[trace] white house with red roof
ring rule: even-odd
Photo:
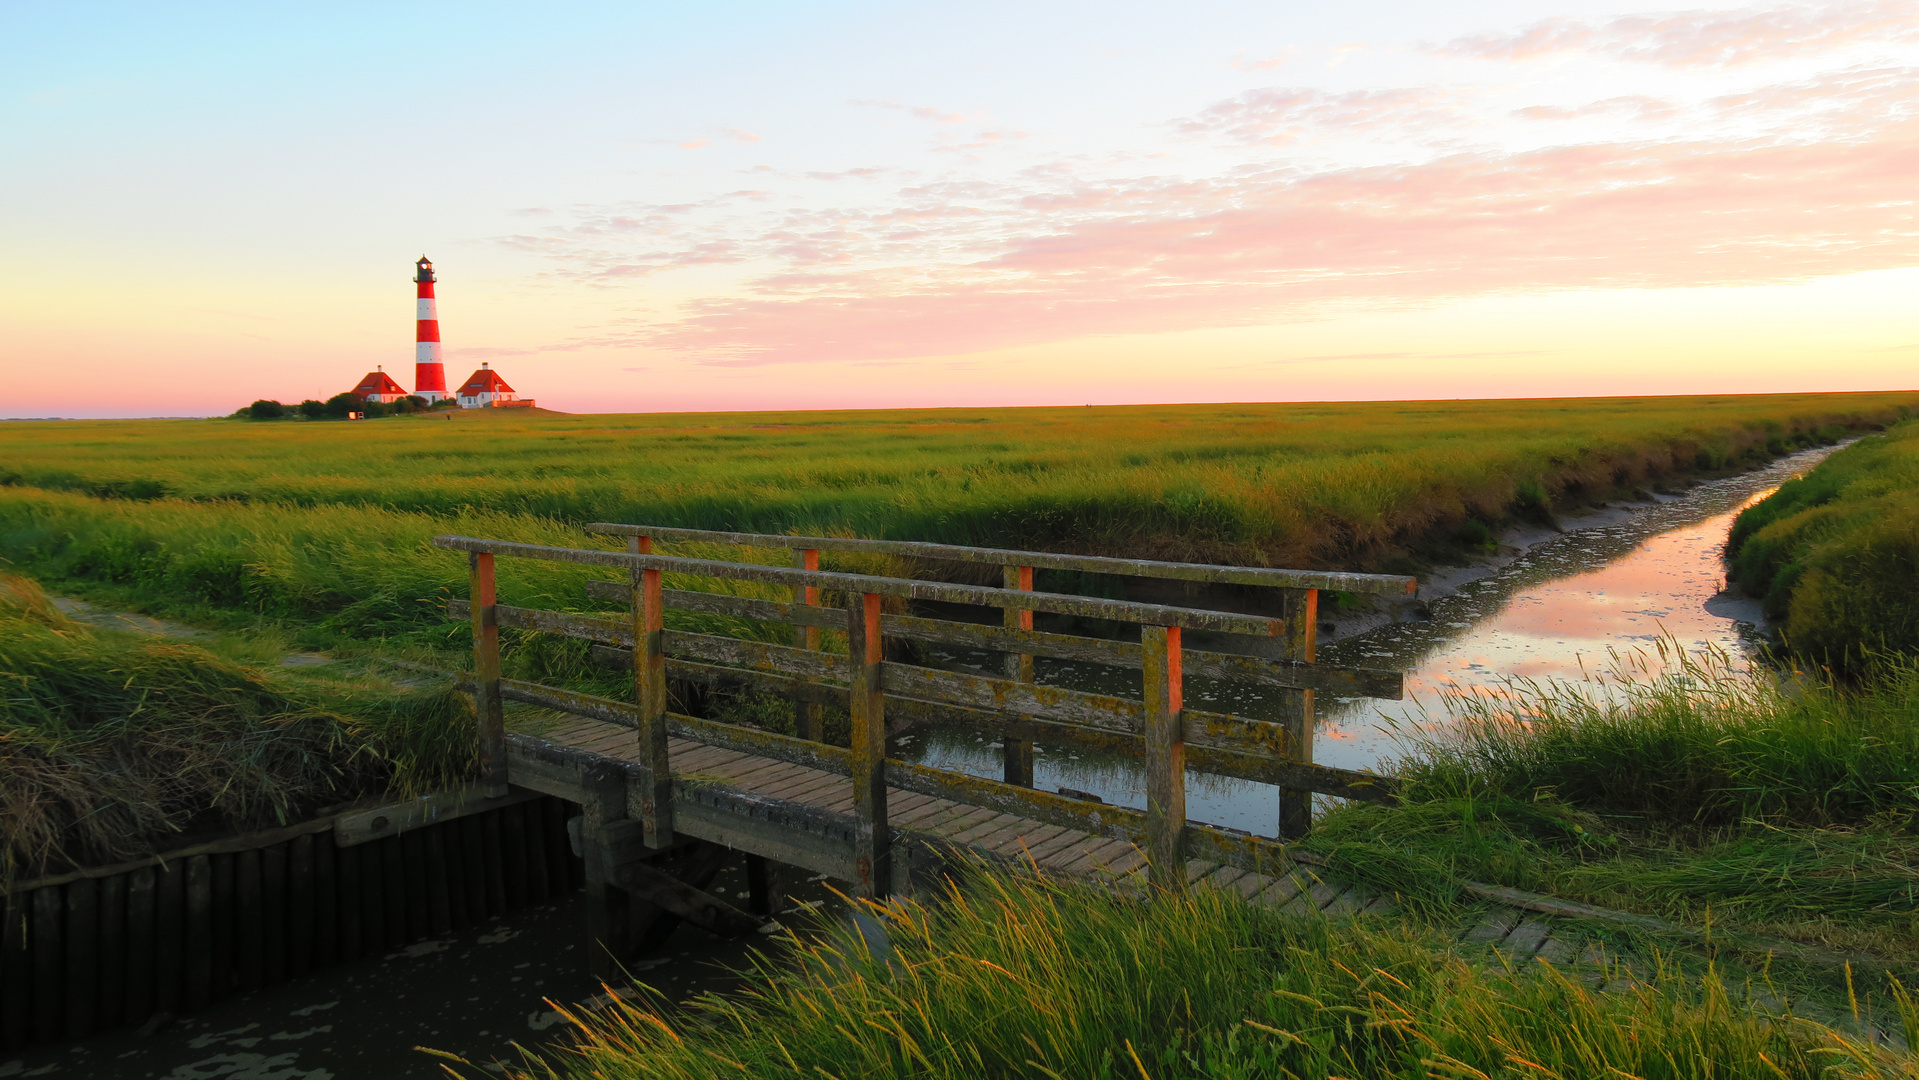
[[[515,390],[484,362],[458,390],[456,394],[459,404],[464,408],[530,407],[534,404],[533,399],[520,399]]]
[[[366,375],[351,393],[367,402],[391,403],[407,395],[407,391],[379,367],[375,371]]]

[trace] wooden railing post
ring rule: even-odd
[[[1184,747],[1182,722],[1183,694],[1181,628],[1141,626],[1145,712],[1145,765],[1147,796],[1147,845],[1151,880],[1162,888],[1183,889],[1187,876],[1184,842],[1186,819]]]
[[[1316,658],[1317,607],[1318,589],[1288,590],[1284,613],[1288,636],[1287,659],[1312,663]],[[1294,705],[1287,720],[1289,755],[1297,762],[1311,765],[1314,757],[1315,699],[1313,689],[1302,689],[1287,692],[1294,695]],[[1313,793],[1308,789],[1280,788],[1278,835],[1286,840],[1307,836],[1311,829]]]
[[[856,823],[854,847],[857,896],[875,899],[886,896],[891,878],[885,780],[885,733],[881,623],[881,595],[868,593],[853,597],[848,608],[852,774]]]
[[[669,846],[674,838],[671,766],[668,753],[667,694],[663,640],[663,604],[661,574],[658,569],[635,569],[630,572],[632,591],[633,654],[636,704],[638,709],[638,762],[641,767],[637,796],[643,824],[645,845],[654,848]],[[627,550],[633,554],[651,554],[651,537],[631,536]]]
[[[1004,782],[1031,788],[1034,784],[1034,766],[1032,741],[1008,737],[1003,740]],[[1034,657],[1030,654],[1015,654],[1007,655],[1007,678],[1026,683],[1034,682]],[[1003,580],[1005,589],[1031,591],[1033,587],[1034,568],[1019,566],[1003,566]],[[1005,628],[1029,631],[1033,629],[1033,611],[1007,608],[1003,612]]]
[[[813,741],[822,741],[821,706],[818,702],[802,700],[796,703],[796,736]],[[793,628],[793,643],[795,647],[816,651],[820,648],[820,631],[818,627],[796,624]],[[815,549],[796,549],[793,554],[793,561],[796,568],[813,571],[819,570],[819,551]],[[817,605],[819,598],[818,587],[795,585],[792,589],[792,604],[797,605]]]
[[[476,691],[475,698],[478,728],[479,781],[485,794],[490,797],[504,797],[508,792],[508,774],[500,681],[501,673],[496,603],[495,558],[491,553],[474,552],[469,555],[471,617],[475,651]]]

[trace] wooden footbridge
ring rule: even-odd
[[[1392,797],[1392,779],[1312,763],[1313,695],[1401,697],[1401,674],[1315,663],[1318,591],[1406,595],[1416,586],[1410,577],[1186,564],[874,540],[758,535],[596,523],[588,533],[626,538],[626,552],[441,535],[436,545],[470,553],[471,599],[451,606],[473,624],[483,792],[501,798],[515,789],[557,796],[583,807],[574,835],[585,861],[591,955],[603,974],[681,918],[721,933],[749,932],[778,907],[780,867],[794,867],[847,882],[861,898],[899,893],[957,849],[1029,860],[1059,873],[1143,874],[1174,888],[1202,878],[1251,892],[1290,880],[1286,841],[1309,829],[1312,792],[1372,800]],[[603,661],[631,667],[633,698],[621,701],[501,677],[500,627],[586,638]],[[497,604],[497,559],[564,561],[620,571],[625,579],[590,581],[587,597],[630,601],[624,617],[602,618]],[[1129,757],[1144,770],[1146,805],[1138,809],[1034,787],[1034,745]],[[1188,770],[1277,785],[1281,798],[1271,837],[1187,820]],[[1005,762],[997,780],[911,762],[889,753],[889,738],[921,725],[958,727],[998,738]],[[673,712],[673,684],[742,689],[794,700],[795,736]],[[821,552],[893,556],[1001,583],[998,587],[820,570]],[[1254,613],[1035,590],[1035,571],[1076,582],[1097,574],[1133,579],[1133,594],[1179,599],[1207,592]],[[1137,672],[1137,697],[1069,690],[1038,677],[1035,657]],[[1191,680],[1258,685],[1279,707],[1269,718],[1202,711],[1183,704]],[[731,852],[746,853],[753,911],[742,910],[706,890]],[[791,549],[793,566],[662,554],[654,546],[690,542],[707,551]],[[504,731],[504,701],[552,709],[570,718],[536,737]],[[928,646],[1001,655],[999,676],[928,666]],[[735,617],[762,639],[674,629],[675,611]],[[824,707],[843,706],[850,716],[850,747],[822,742]],[[668,574],[678,583],[787,596],[784,601],[664,586]],[[409,822],[380,818],[379,828],[403,829]]]

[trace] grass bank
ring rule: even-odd
[[[1767,615],[1774,620],[1787,647],[1796,654],[1849,675],[1859,675],[1877,653],[1919,654],[1919,423],[1908,422],[1838,452],[1738,516],[1729,539],[1732,578],[1763,599]]]
[[[167,848],[183,833],[283,825],[323,806],[385,791],[409,793],[435,790],[468,774],[473,756],[471,707],[453,693],[405,693],[340,677],[299,679],[239,664],[193,644],[95,630],[65,617],[27,579],[0,575],[0,843],[0,882],[58,867],[113,862]]]
[[[1331,858],[1337,874],[1367,881],[1437,910],[1457,902],[1459,881],[1474,879],[1690,923],[1735,928],[1879,957],[1910,968],[1919,953],[1919,666],[1897,666],[1872,688],[1751,678],[1729,671],[1723,658],[1695,657],[1651,681],[1622,678],[1609,684],[1515,684],[1506,690],[1451,699],[1452,723],[1443,734],[1425,735],[1394,769],[1408,782],[1405,800],[1397,806],[1346,805],[1325,814],[1311,844]]]
[[[856,932],[794,942],[791,960],[763,967],[742,997],[707,999],[672,1015],[626,1004],[607,1016],[580,1017],[581,1046],[510,1074],[523,1078],[715,1077],[930,1078],[1249,1078],[1616,1077],[1906,1077],[1919,1066],[1912,1056],[1862,1045],[1817,1024],[1766,1019],[1744,1006],[1745,987],[1675,972],[1647,973],[1633,990],[1600,994],[1544,964],[1507,972],[1488,956],[1455,954],[1443,937],[1414,928],[1300,920],[1210,888],[1138,902],[1085,884],[980,873],[934,904],[905,903],[871,910],[887,931],[877,950]],[[1919,1039],[1919,1014],[1887,987],[1903,1010],[1910,1038]]]

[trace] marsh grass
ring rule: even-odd
[[[1872,680],[1878,660],[1886,655],[1919,655],[1919,424],[1909,422],[1845,448],[1738,516],[1728,541],[1731,577],[1764,601],[1766,613],[1777,624],[1786,646],[1802,659],[1855,679]]]
[[[224,659],[197,644],[97,630],[61,615],[30,580],[10,575],[0,579],[0,881],[64,864],[100,863],[147,853],[188,830],[253,828],[287,823],[323,805],[386,790],[415,794],[456,782],[471,770],[471,706],[452,692],[399,693],[395,688],[293,680]]]
[[[932,902],[899,901],[865,910],[885,927],[884,942],[849,926],[792,938],[784,960],[760,960],[743,993],[670,1009],[663,998],[568,1014],[578,1028],[578,1044],[509,1073],[529,1078],[715,1077],[932,1078],[1373,1078],[1416,1077],[1885,1078],[1914,1076],[1915,1058],[1815,1024],[1768,1017],[1749,1007],[1750,986],[1667,968],[1642,972],[1631,989],[1603,994],[1543,962],[1508,971],[1488,954],[1456,954],[1442,935],[1413,926],[1300,919],[1211,888],[1134,899],[1084,882],[975,871]],[[1919,1014],[1894,983],[1885,994],[1911,1039],[1919,1039]]]
[[[1459,902],[1459,882],[1475,879],[1703,925],[1708,921],[1876,954],[1910,967],[1919,950],[1919,664],[1888,661],[1883,683],[1867,688],[1740,672],[1722,654],[1686,654],[1669,646],[1658,677],[1623,663],[1605,682],[1513,683],[1502,689],[1451,695],[1448,722],[1413,737],[1411,752],[1393,767],[1408,783],[1404,802],[1394,806],[1343,805],[1324,814],[1311,841],[1340,872],[1434,909]]]
[[[433,609],[447,595],[464,595],[464,562],[423,542],[442,531],[591,545],[576,526],[600,519],[758,532],[848,535],[1264,565],[1387,565],[1421,541],[1451,550],[1483,546],[1493,524],[1510,517],[1550,521],[1555,508],[1612,496],[1678,473],[1732,468],[1897,420],[1913,394],[1739,397],[633,416],[482,416],[457,425],[395,418],[359,424],[248,425],[222,421],[72,422],[0,429],[0,557],[45,579],[118,587],[151,601],[284,621],[333,640],[420,638],[441,622]],[[508,596],[577,604],[579,568],[512,568],[501,583]]]

